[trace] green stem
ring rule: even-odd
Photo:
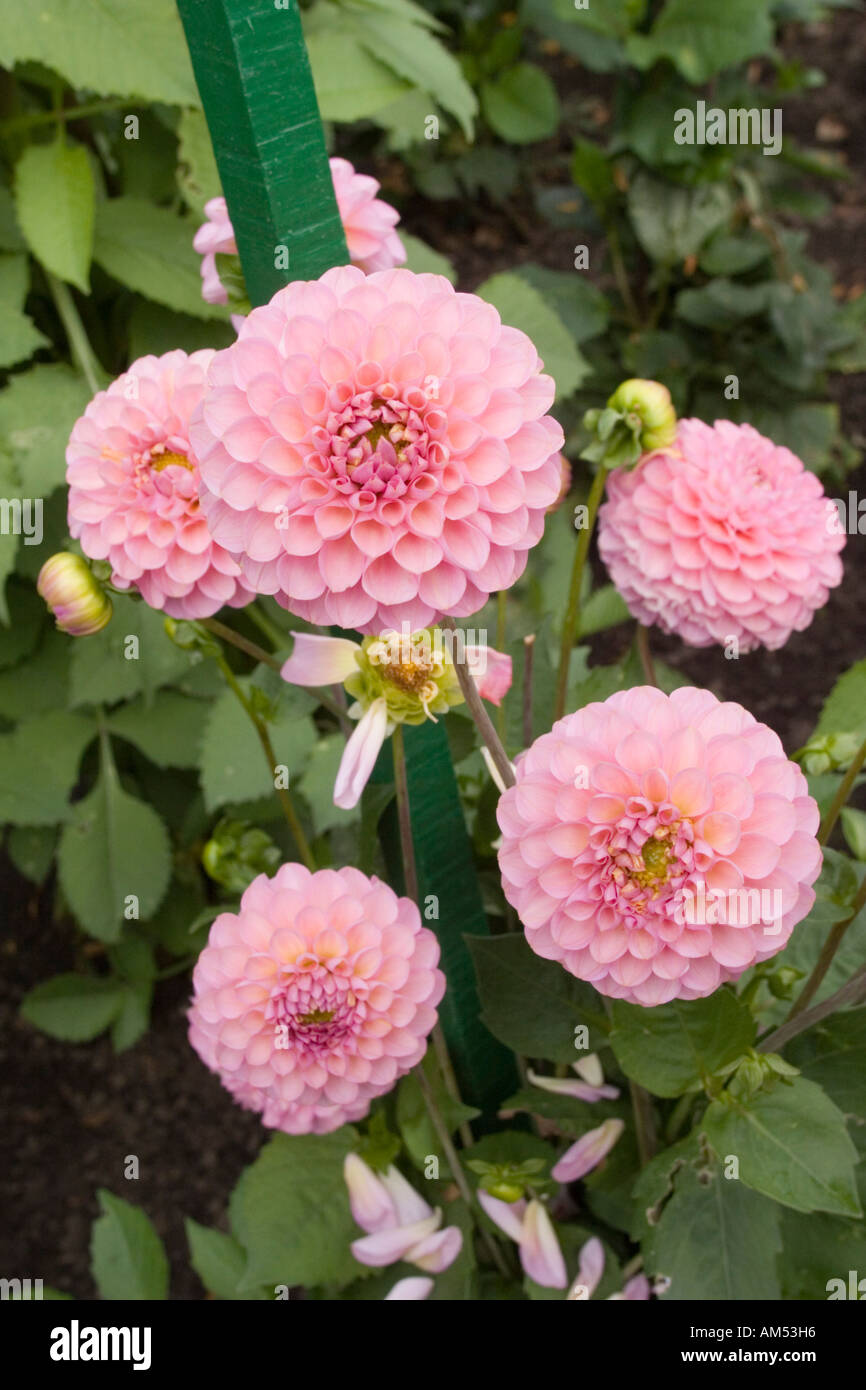
[[[819,842],[822,846],[827,843],[842,809],[845,805],[858,775],[866,762],[866,740],[864,740],[854,757],[840,784],[829,808],[821,823],[818,836]]]
[[[674,1143],[681,1131],[688,1117],[696,1097],[695,1092],[691,1093],[687,1093],[680,1097],[669,1118],[665,1130],[665,1140],[668,1145]]]
[[[656,1152],[656,1136],[651,1097],[645,1089],[629,1079],[629,1088],[634,1116],[638,1151],[642,1168],[649,1162]]]
[[[49,289],[62,322],[72,356],[84,376],[93,395],[97,394],[102,388],[102,372],[88,338],[82,321],[68,286],[46,269],[45,274]]]
[[[459,661],[455,654],[454,663],[462,693],[476,725],[506,788],[515,785],[514,772],[504,747],[488,714],[473,678],[464,659]],[[453,618],[442,618],[441,626],[456,633],[456,628]]]
[[[257,661],[266,665],[280,674],[284,663],[257,644],[215,618],[198,619],[199,625],[209,630],[216,636],[234,646]],[[312,687],[316,699],[336,717],[343,725],[346,720],[346,714],[329,693],[318,687]]]
[[[648,684],[658,686],[652,654],[649,642],[649,629],[638,621],[635,636],[637,649],[643,672]]]
[[[794,1037],[814,1026],[841,1008],[849,1005],[863,1002],[866,997],[866,966],[863,966],[837,991],[819,1004],[789,1019],[773,1032],[757,1043],[757,1050],[761,1052],[777,1052]]]
[[[826,939],[812,972],[788,1014],[786,1023],[802,1014],[809,1004],[820,986],[847,931],[866,903],[866,874],[864,874],[849,914],[833,926]]]
[[[632,328],[636,329],[640,327],[640,316],[631,289],[625,264],[618,231],[614,223],[609,223],[605,228],[615,280],[626,310]]]
[[[257,602],[253,601],[244,611],[250,619],[277,650],[285,649],[287,645],[287,633],[279,629],[277,625],[264,613]]]
[[[26,130],[40,125],[81,119],[119,109],[128,111],[132,103],[127,99],[107,99],[66,108],[60,107],[47,111],[29,113],[0,122],[0,135],[21,130]]]
[[[535,635],[531,634],[524,637],[523,708],[522,713],[523,748],[528,748],[532,742],[533,732],[532,708],[533,704],[533,662]]]
[[[607,470],[602,463],[594,476],[587,501],[587,524],[579,532],[573,564],[566,612],[563,623],[559,668],[554,713],[554,720],[560,719],[565,714],[571,653],[578,633],[582,580],[596,517],[604,492]]]
[[[250,702],[221,652],[216,658],[226,681],[249,717],[255,729],[263,750],[273,781],[277,764],[276,757],[267,727]],[[309,870],[315,872],[317,865],[295,810],[288,789],[277,786],[274,782],[274,788],[280,801],[285,818],[302,860]]]

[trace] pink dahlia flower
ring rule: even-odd
[[[815,834],[819,816],[802,771],[786,757],[778,736],[735,702],[722,703],[709,691],[683,687],[669,696],[654,687],[636,687],[591,704],[561,720],[517,761],[517,784],[502,796],[497,812],[502,835],[499,859],[505,894],[523,921],[530,946],[542,957],[556,960],[602,993],[646,1006],[706,996],[753,965],[776,954],[811,907],[822,855]]]
[[[843,534],[827,526],[828,503],[819,480],[786,448],[777,446],[749,426],[722,420],[710,426],[697,419],[680,420],[674,445],[648,455],[633,471],[614,470],[608,481],[608,498],[599,512],[599,550],[613,581],[634,616],[647,625],[654,623],[697,647],[737,640],[740,650],[782,647],[793,631],[804,630],[842,577]]]
[[[308,621],[373,632],[427,627],[442,615],[467,616],[481,607],[491,592],[510,586],[524,569],[527,553],[542,535],[545,510],[559,494],[562,429],[547,413],[555,391],[528,336],[501,323],[497,310],[472,294],[458,294],[444,277],[396,269],[372,274],[348,266],[326,272],[319,281],[293,283],[247,317],[236,343],[216,356],[209,372],[209,390],[192,432],[205,483],[201,501],[215,536],[236,555],[250,583]]]
[[[423,927],[415,904],[353,868],[312,872],[299,864],[284,864],[272,879],[260,874],[243,893],[238,914],[226,912],[216,918],[194,971],[189,1038],[194,1049],[243,1107],[260,1112],[264,1125],[291,1133],[325,1133],[365,1116],[372,1099],[384,1093],[422,1058],[444,988],[444,977],[437,967],[439,948],[433,932]]]
[[[356,172],[350,161],[335,157],[329,161],[334,191],[351,262],[366,273],[393,268],[406,261],[406,254],[395,228],[400,219],[399,212],[376,196],[381,185],[375,178]],[[202,295],[206,302],[220,304],[228,303],[228,294],[219,277],[216,262],[217,254],[237,255],[238,249],[225,198],[220,196],[209,199],[204,208],[207,221],[199,227],[193,239],[193,247],[201,256]]]
[[[201,401],[206,370],[214,354],[210,349],[189,354],[177,349],[160,357],[146,356],[133,363],[129,370],[93,398],[72,431],[66,454],[69,530],[90,559],[108,561],[112,568],[111,582],[118,589],[136,588],[150,606],[176,618],[195,619],[210,616],[224,606],[245,606],[253,597],[235,560],[212,537],[198,503],[198,467],[189,442],[189,417]]]

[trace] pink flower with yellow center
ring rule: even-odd
[[[68,521],[70,532],[90,559],[108,561],[112,569],[111,582],[117,589],[136,589],[150,606],[176,618],[195,619],[210,616],[224,606],[245,606],[253,597],[235,560],[213,539],[198,501],[198,467],[189,439],[189,418],[202,399],[206,368],[214,355],[210,349],[189,354],[177,349],[160,357],[146,356],[133,363],[129,370],[93,398],[73,428],[67,449]]]
[[[202,410],[192,429],[202,473],[202,504],[215,537],[237,557],[249,583],[308,621],[372,633],[428,626],[447,613],[461,618],[478,610],[491,592],[510,586],[524,569],[528,552],[542,535],[545,511],[559,495],[562,428],[547,414],[555,391],[528,336],[501,323],[497,310],[474,295],[458,294],[444,277],[395,269],[371,274],[349,267],[329,271],[316,282],[294,282],[244,321],[237,342],[214,358]]]
[[[520,916],[530,945],[541,957],[556,960],[604,994],[643,1005],[702,997],[784,948],[792,930],[813,905],[822,852],[815,837],[819,816],[802,771],[787,759],[778,736],[735,702],[721,702],[707,690],[683,688],[669,696],[654,687],[638,687],[589,705],[561,720],[517,761],[516,784],[502,796],[497,810],[502,836],[499,860],[505,894]]]
[[[761,436],[753,427],[722,420],[711,426],[697,419],[680,420],[674,443],[647,456],[634,470],[612,472],[607,483],[607,500],[599,511],[598,551],[632,614],[646,625],[654,623],[694,646],[737,642],[740,651],[781,648],[793,631],[804,630],[842,577],[841,551],[845,538],[817,477],[790,451]]]
[[[353,868],[314,872],[294,863],[283,865],[272,879],[260,874],[243,893],[238,913],[223,913],[215,919],[193,974],[194,997],[190,1011],[190,1043],[240,1104],[261,1114],[264,1125],[291,1133],[325,1133],[366,1115],[371,1099],[384,1093],[423,1057],[445,986],[436,936],[422,925],[416,904]]]

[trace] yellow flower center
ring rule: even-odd
[[[297,1017],[297,1022],[304,1025],[311,1025],[330,1022],[333,1019],[335,1011],[331,1010],[315,1009],[307,1013]]]
[[[176,465],[184,467],[191,471],[193,467],[187,457],[175,452],[167,451],[155,457],[152,456],[151,463],[152,468],[156,471],[161,471],[171,465]]]

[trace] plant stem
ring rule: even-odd
[[[647,1091],[636,1083],[629,1079],[629,1087],[635,1123],[637,1143],[641,1166],[645,1166],[652,1158],[656,1151],[656,1132],[651,1099]]]
[[[640,316],[632,293],[624,260],[619,234],[615,224],[611,223],[604,226],[611,255],[611,261],[616,283],[625,307],[631,326],[636,329],[640,327]]]
[[[72,356],[84,376],[93,395],[97,394],[102,388],[102,373],[71,293],[67,285],[46,269],[45,274],[49,289],[62,322]]]
[[[571,654],[578,631],[583,574],[595,521],[604,491],[607,471],[604,465],[599,465],[591,486],[587,502],[587,524],[579,532],[573,564],[567,606],[563,624],[559,667],[554,714],[554,720],[561,719],[565,712]]]
[[[812,1027],[845,1005],[862,1002],[866,997],[866,966],[863,966],[839,989],[827,999],[807,1010],[798,1014],[795,1018],[790,1018],[777,1029],[757,1043],[757,1051],[770,1052],[778,1051],[794,1037]]]
[[[515,784],[514,773],[510,761],[485,708],[476,684],[466,664],[465,657],[461,660],[454,656],[455,667],[462,692],[465,700],[478,729],[505,786],[509,787]],[[441,626],[451,631],[457,632],[453,618],[442,618]]]
[[[523,737],[524,747],[528,748],[532,742],[533,734],[532,706],[533,702],[533,660],[535,637],[534,633],[524,636],[523,712]]]
[[[278,651],[287,647],[287,633],[281,631],[261,609],[257,601],[253,601],[245,610],[246,614]]]
[[[253,724],[262,747],[273,781],[277,762],[267,727],[250,702],[221,652],[216,659],[227,683],[234,693]],[[279,787],[274,781],[274,788],[280,801],[287,824],[293,837],[301,858],[307,868],[314,872],[318,867],[295,810],[287,788]]]
[[[636,646],[643,671],[648,684],[658,686],[649,640],[649,629],[639,622],[636,625]]]
[[[284,663],[249,639],[215,618],[198,619],[199,624],[257,661],[265,664],[279,674]],[[318,687],[312,687],[316,699],[336,717],[343,726],[347,715],[329,693]]]
[[[126,99],[111,99],[92,102],[68,108],[58,107],[51,110],[29,113],[0,122],[0,135],[19,130],[25,130],[38,125],[82,119],[109,111],[120,109],[128,109],[132,103]]]
[[[696,1097],[695,1092],[687,1093],[679,1098],[676,1105],[670,1115],[665,1130],[665,1139],[667,1144],[672,1144],[678,1136],[688,1116]]]
[[[831,804],[821,823],[818,836],[819,842],[822,846],[827,843],[839,816],[848,799],[857,777],[866,761],[866,740],[864,740],[854,757],[838,788]]]
[[[821,984],[827,972],[848,928],[856,918],[866,902],[866,875],[864,875],[849,914],[833,926],[827,937],[811,974],[787,1016],[786,1023],[801,1015],[811,1001]]]

